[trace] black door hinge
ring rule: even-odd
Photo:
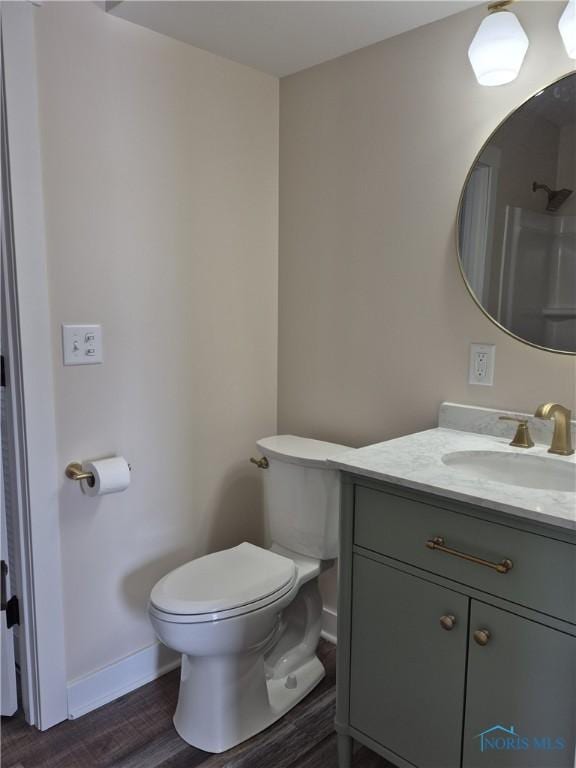
[[[6,604],[6,619],[7,627],[9,630],[12,626],[20,624],[19,603],[18,599],[14,594]]]
[[[0,563],[0,610],[3,611],[6,609],[7,597],[7,592],[6,579],[8,572],[8,567],[6,561],[2,560]]]
[[[19,625],[20,621],[19,608],[19,603],[18,598],[14,595],[7,601],[6,588],[6,577],[8,573],[8,567],[6,562],[2,559],[0,566],[0,579],[1,585],[0,610],[6,612],[6,623],[8,629],[15,625]]]

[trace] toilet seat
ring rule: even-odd
[[[231,617],[254,611],[278,600],[291,590],[295,583],[297,571],[296,565],[292,559],[245,542],[236,547],[211,554],[189,562],[171,572],[157,583],[150,595],[150,609],[159,619],[178,623],[193,623]]]

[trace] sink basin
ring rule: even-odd
[[[576,493],[576,463],[544,457],[497,451],[460,451],[446,454],[442,457],[443,463],[457,471],[472,477],[527,488]]]

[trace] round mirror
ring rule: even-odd
[[[526,102],[514,112],[495,130],[478,155],[465,183],[458,214],[458,243],[460,267],[468,289],[485,314],[504,330],[528,344],[561,353],[576,355],[576,74],[570,74],[552,84]]]

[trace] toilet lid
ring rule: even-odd
[[[236,547],[204,556],[183,565],[163,577],[153,588],[150,599],[152,604],[162,611],[177,614],[197,614],[217,612],[236,608],[264,598],[289,585],[295,578],[296,566],[292,560],[248,543],[243,543]]]

